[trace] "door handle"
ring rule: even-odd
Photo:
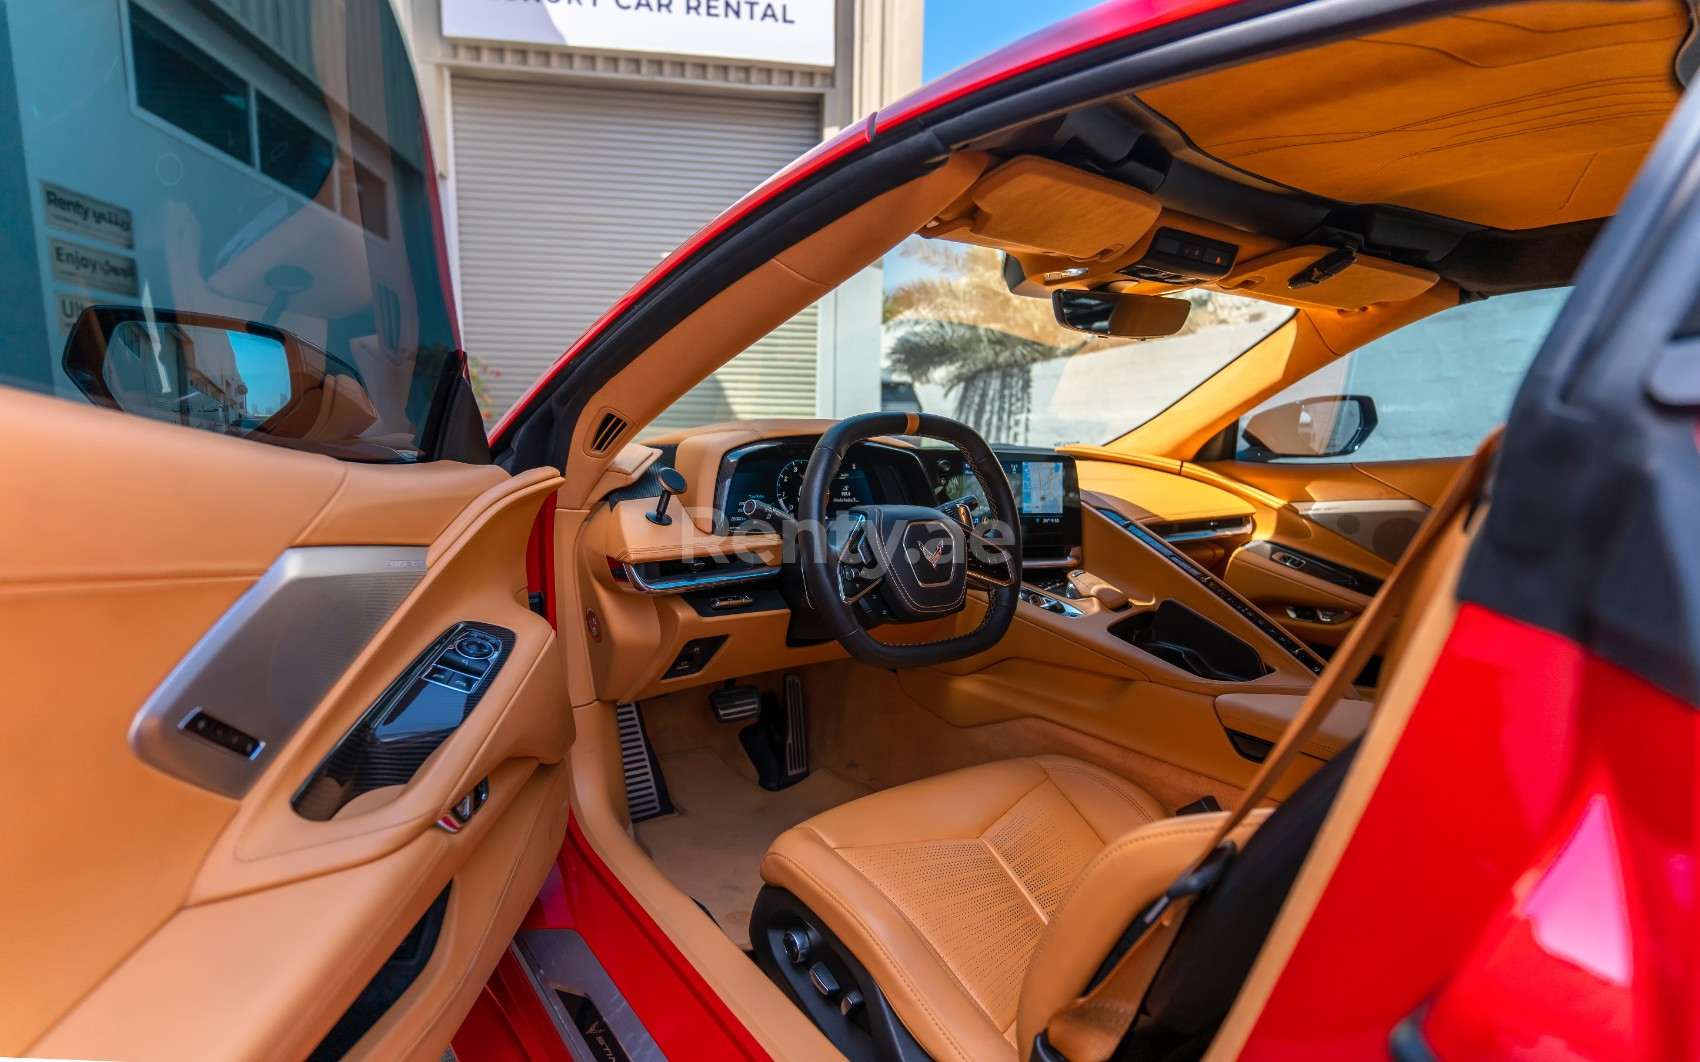
[[[489,796],[488,777],[482,779],[466,794],[438,819],[437,826],[452,834],[457,833],[474,817],[487,801]]]

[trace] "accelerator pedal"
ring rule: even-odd
[[[771,695],[762,695],[760,715],[756,722],[739,733],[740,741],[757,772],[760,786],[771,791],[781,790],[800,781],[810,773],[807,737],[807,720],[801,680],[797,675],[786,675],[783,683],[784,701]]]
[[[661,769],[650,745],[643,723],[640,704],[624,703],[615,706],[627,800],[631,821],[635,823],[669,814],[674,811]]]

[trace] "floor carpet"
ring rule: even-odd
[[[816,814],[866,795],[871,789],[827,770],[816,769],[805,780],[778,792],[768,792],[733,769],[716,753],[705,748],[666,753],[658,758],[677,812],[637,824],[637,838],[662,870],[680,888],[706,907],[725,933],[741,948],[749,949],[749,913],[761,884],[758,868],[771,841],[787,829]]]

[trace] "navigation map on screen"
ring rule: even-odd
[[[1065,483],[1065,468],[1062,462],[1026,462],[1020,466],[1022,470],[1020,485],[1020,509],[1024,514],[1045,515],[1061,515],[1064,509]]]

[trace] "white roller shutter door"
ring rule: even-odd
[[[488,379],[492,412],[502,413],[613,302],[672,249],[747,191],[819,140],[819,103],[751,94],[738,96],[455,78],[452,87],[459,264],[466,348],[500,375]],[[696,424],[737,417],[814,415],[818,337],[817,312],[812,307],[739,356],[685,397],[656,424]]]

